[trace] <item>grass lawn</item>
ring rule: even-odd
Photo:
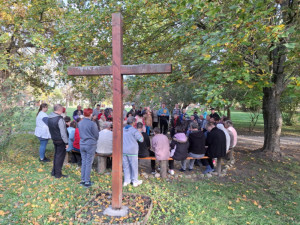
[[[126,187],[123,192],[138,193],[148,195],[153,199],[154,205],[149,224],[242,224],[300,224],[300,218],[300,181],[300,162],[293,159],[287,159],[273,162],[263,159],[251,152],[237,149],[237,160],[236,167],[228,172],[227,176],[222,178],[215,177],[192,180],[183,178],[178,180],[172,179],[167,181],[156,178],[146,179],[142,185],[136,188]],[[18,134],[0,155],[0,213],[0,224],[78,224],[74,220],[74,213],[99,191],[111,189],[111,176],[106,174],[102,175],[92,172],[92,179],[96,184],[89,189],[83,188],[78,183],[80,179],[80,169],[75,165],[68,165],[63,168],[64,173],[70,176],[65,179],[55,179],[49,175],[53,164],[49,163],[43,164],[38,161],[38,141],[32,134]],[[50,142],[47,147],[46,153],[53,160],[53,146]]]

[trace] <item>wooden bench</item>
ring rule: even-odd
[[[98,173],[102,174],[105,172],[107,164],[107,157],[112,157],[112,155],[105,155],[100,153],[96,153],[95,156],[97,161],[96,170]],[[160,160],[160,174],[162,178],[166,178],[167,176],[168,161],[171,160],[175,160],[172,158],[167,159],[169,160]],[[221,172],[221,168],[222,158],[218,158],[217,161],[216,171],[217,171],[219,175]],[[156,160],[156,158],[152,156],[153,157],[137,158],[140,160]],[[186,158],[187,160],[194,159],[206,159],[210,158],[207,156],[203,156],[205,157],[199,158],[188,157]],[[79,152],[73,150],[71,151],[77,153],[81,154]]]

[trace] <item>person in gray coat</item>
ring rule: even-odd
[[[96,123],[91,120],[92,115],[93,111],[91,108],[84,109],[84,117],[83,119],[78,125],[80,137],[80,149],[82,161],[81,176],[81,180],[80,184],[86,187],[91,187],[92,183],[90,179],[90,175],[92,167],[92,165],[97,147],[97,141],[99,136],[99,132]]]

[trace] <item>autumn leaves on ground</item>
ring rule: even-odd
[[[148,224],[299,224],[300,220],[299,212],[300,198],[299,194],[300,188],[300,166],[299,161],[292,158],[286,158],[281,161],[272,162],[266,159],[260,159],[259,155],[241,145],[237,150],[235,166],[229,170],[226,177],[220,178],[216,177],[193,180],[181,178],[164,181],[158,178],[151,178],[144,181],[143,185],[136,188],[126,187],[124,192],[145,194],[153,199],[154,206]],[[111,178],[109,174],[99,175],[93,171],[92,179],[96,184],[91,188],[87,189],[78,185],[80,178],[80,169],[75,165],[68,165],[64,167],[64,172],[70,176],[66,179],[56,179],[50,176],[51,163],[43,164],[37,160],[38,141],[33,135],[27,134],[19,135],[12,138],[10,144],[1,154],[0,187],[0,224],[76,224],[74,217],[75,213],[94,195],[102,191],[111,190]],[[48,155],[52,155],[53,147],[50,143],[47,148]],[[201,172],[198,166],[194,172]]]

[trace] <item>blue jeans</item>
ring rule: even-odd
[[[188,157],[199,158],[201,158],[205,155],[203,154],[195,154],[191,152],[188,154]],[[193,169],[194,164],[196,159],[191,159],[189,163],[189,169]],[[186,164],[187,160],[182,160],[181,163],[182,169],[185,170],[186,170]]]
[[[45,157],[45,153],[47,144],[49,139],[46,139],[38,137],[38,138],[40,142],[40,146],[39,151],[40,158],[42,161]]]
[[[81,181],[88,182],[90,181],[90,177],[91,171],[96,149],[97,149],[97,145],[81,145],[80,148],[81,156],[82,160],[81,173]]]
[[[124,181],[126,183],[130,183],[130,182],[134,183],[138,181],[138,156],[133,156],[123,155],[123,163]]]
[[[149,137],[150,134],[150,126],[146,126],[146,132]]]

